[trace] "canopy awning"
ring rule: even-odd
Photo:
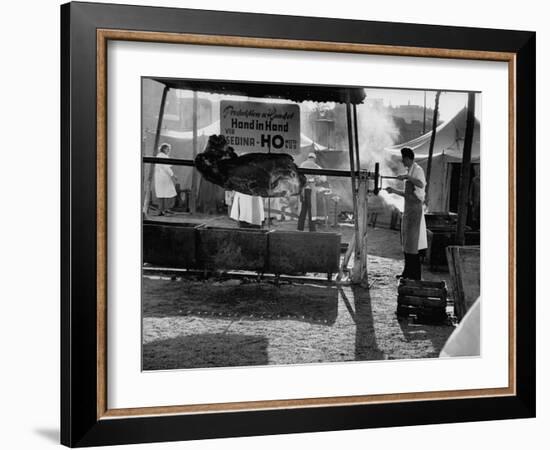
[[[449,162],[461,162],[466,128],[466,124],[467,108],[465,107],[454,114],[456,115],[437,127],[433,151],[433,158],[437,158],[441,156],[445,156]],[[385,150],[390,157],[400,160],[401,156],[400,150],[404,147],[410,147],[415,153],[415,161],[420,162],[428,160],[431,136],[431,130],[429,132],[407,142],[385,148]],[[480,123],[478,119],[475,119],[471,155],[471,162],[479,162],[480,158]]]
[[[286,84],[259,82],[240,82],[204,80],[194,80],[170,78],[157,78],[152,79],[170,88],[225,95],[233,95],[260,98],[271,98],[284,99],[296,102],[312,101],[317,102],[324,102],[347,103],[349,98],[350,104],[362,104],[366,96],[364,88],[320,85]]]

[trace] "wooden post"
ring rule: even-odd
[[[432,132],[430,142],[428,159],[427,166],[426,180],[425,199],[425,203],[428,204],[429,198],[429,188],[431,172],[432,161],[434,145],[435,141],[437,124],[437,120],[439,107],[439,102],[441,91],[437,91],[435,98],[435,105],[433,114],[432,127]]]
[[[356,240],[356,247],[354,264],[351,279],[353,283],[367,283],[367,224],[368,226],[367,208],[368,178],[361,175],[360,154],[359,150],[358,133],[357,108],[354,103],[353,108],[354,132],[355,155],[356,159],[355,164],[360,174],[357,185],[358,194],[357,197],[357,213],[355,218],[357,235]]]
[[[352,185],[353,203],[354,225],[354,235],[355,255],[354,264],[357,264],[360,257],[358,211],[357,188],[355,165],[354,139],[353,137],[352,120],[351,107],[348,92],[348,96],[346,104],[347,127],[348,135],[348,140],[350,164]]]
[[[361,171],[360,156],[359,148],[358,135],[357,110],[356,106],[354,103],[353,108],[354,132],[355,155],[356,157],[355,166],[356,164],[357,171]]]
[[[367,198],[368,180],[366,176],[359,175],[358,186],[357,213],[356,222],[358,225],[357,229],[358,237],[356,247],[355,257],[351,280],[354,283],[359,283],[365,287],[369,286],[368,285],[367,258],[367,229],[368,221]]]
[[[152,154],[155,156],[157,155],[164,114],[166,99],[169,88],[168,86],[165,86],[162,94],[157,125],[155,137]],[[155,168],[154,164],[150,164],[145,191],[144,202],[142,212],[144,216],[147,214],[151,197],[152,182]]]
[[[424,100],[423,117],[423,128],[422,135],[424,135],[426,131],[426,91],[424,91]]]
[[[193,93],[193,109],[192,113],[193,141],[193,161],[197,155],[198,151],[198,139],[197,135],[198,121],[198,95],[195,90]],[[192,169],[191,190],[189,202],[190,211],[192,214],[196,213],[197,185],[197,170],[194,166]]]
[[[458,216],[456,232],[456,244],[461,246],[465,244],[465,229],[468,210],[468,198],[470,183],[471,159],[471,154],[475,121],[475,92],[468,92],[468,104],[465,136],[463,150],[463,154],[461,170],[460,186],[458,204]]]

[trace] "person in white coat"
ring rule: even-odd
[[[155,193],[159,201],[159,215],[165,215],[167,212],[171,203],[169,200],[173,199],[177,194],[175,188],[175,183],[177,179],[174,174],[170,164],[155,164],[154,179]],[[171,147],[169,144],[163,143],[159,147],[156,157],[159,158],[169,158]]]

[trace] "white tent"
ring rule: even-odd
[[[447,212],[449,208],[451,169],[450,163],[462,163],[462,157],[466,125],[467,108],[465,107],[452,118],[437,127],[432,160],[430,180],[428,210],[435,212]],[[431,135],[431,131],[408,142],[392,146],[385,149],[388,159],[395,163],[401,160],[400,148],[409,147],[415,152],[415,160],[424,170],[427,176],[427,166]],[[475,164],[480,162],[480,123],[476,118],[472,145],[471,162]]]

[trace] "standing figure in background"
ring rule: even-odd
[[[313,221],[317,218],[317,184],[326,181],[326,177],[322,176],[308,175],[306,177],[307,182],[301,194],[301,208],[298,223],[298,230],[304,230],[306,215],[308,216],[309,224],[309,231],[315,231],[315,225]],[[299,166],[300,168],[315,169],[320,169],[323,168],[316,163],[316,153],[310,152],[307,159]]]
[[[425,188],[426,182],[423,169],[414,161],[415,155],[412,149],[406,147],[401,149],[402,161],[407,170],[407,174],[397,176],[397,179],[405,181],[405,190],[402,191],[389,187],[385,189],[390,193],[394,193],[404,197],[404,208],[401,231],[402,243],[405,260],[405,266],[402,274],[397,276],[405,278],[419,280],[421,279],[421,267],[419,254],[419,250],[423,249],[427,247],[427,238],[423,207],[423,203],[425,198]]]
[[[159,215],[162,216],[166,214],[171,206],[172,200],[177,194],[175,188],[176,178],[172,170],[171,165],[167,164],[156,164],[155,167],[154,177],[155,193],[159,201]],[[171,147],[169,144],[163,143],[159,147],[156,157],[159,158],[169,158]]]

